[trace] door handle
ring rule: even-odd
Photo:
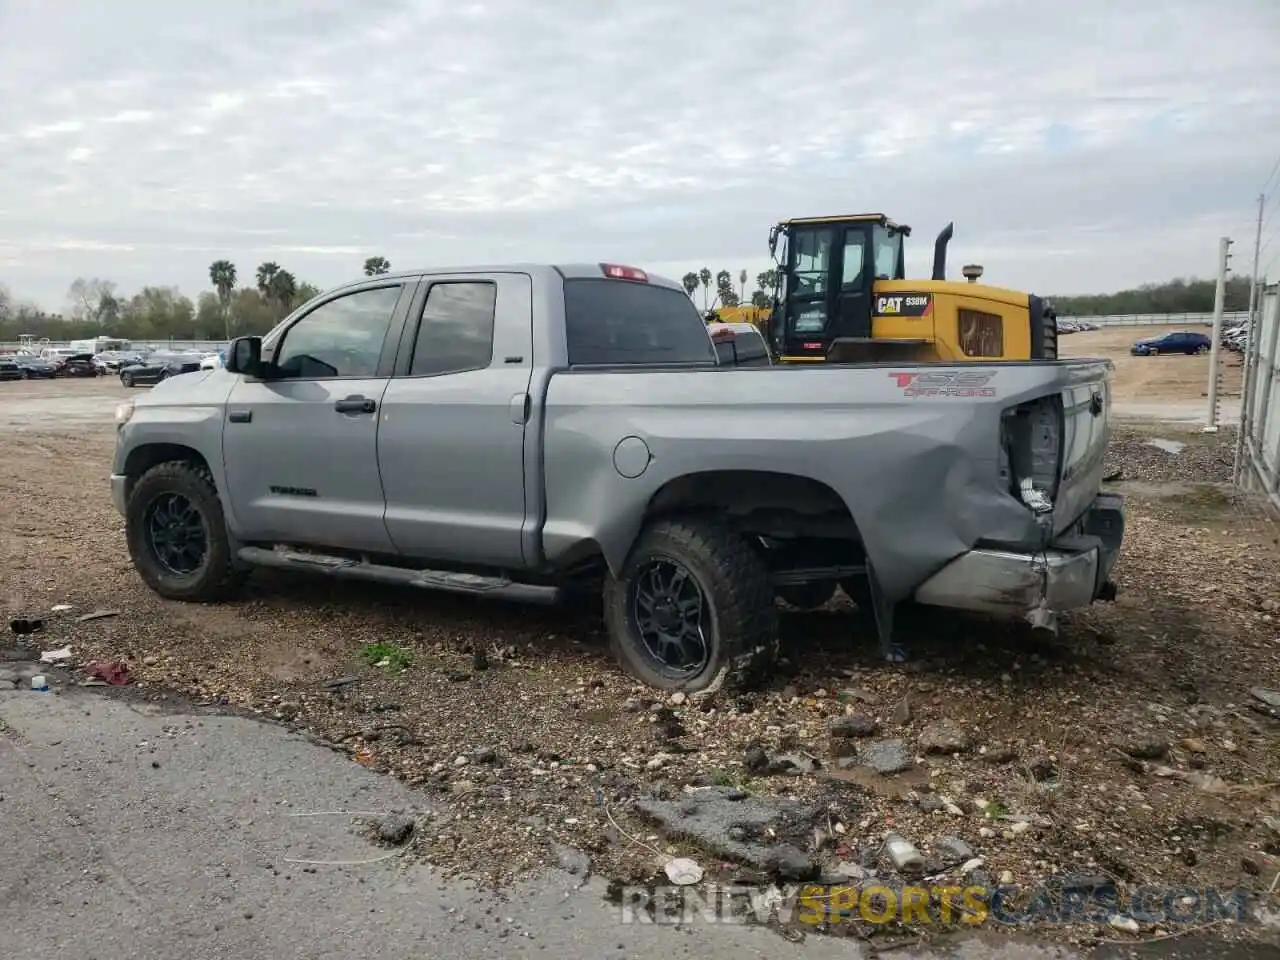
[[[231,423],[249,423],[252,419],[252,409],[229,410],[228,419]]]
[[[378,407],[373,399],[358,395],[354,395],[335,401],[334,408],[337,412],[345,414],[356,413],[374,413]]]

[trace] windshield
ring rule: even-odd
[[[876,277],[882,279],[903,279],[898,270],[898,265],[902,243],[902,234],[895,232],[891,232],[884,226],[877,224],[873,232],[873,249]]]
[[[571,365],[660,364],[716,363],[716,355],[704,321],[688,296],[679,290],[653,284],[603,279],[567,279],[564,288],[568,360]]]

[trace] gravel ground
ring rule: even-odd
[[[255,575],[241,600],[217,607],[162,602],[143,587],[133,571],[106,490],[111,439],[107,433],[9,435],[0,464],[6,531],[0,556],[0,583],[9,615],[47,615],[54,604],[71,604],[32,637],[43,650],[70,644],[75,665],[102,658],[126,660],[135,683],[237,708],[311,732],[366,766],[419,785],[466,814],[417,846],[441,868],[495,883],[572,855],[559,844],[588,851],[594,873],[630,881],[654,877],[670,853],[692,855],[709,870],[747,880],[762,876],[665,837],[633,809],[636,797],[676,795],[687,785],[737,785],[758,797],[791,796],[816,802],[831,834],[811,839],[843,860],[872,859],[890,827],[927,852],[948,835],[968,842],[991,880],[1024,884],[1062,872],[1101,874],[1128,888],[1147,882],[1246,888],[1275,907],[1280,860],[1280,723],[1249,690],[1280,690],[1280,552],[1271,520],[1212,485],[1230,475],[1229,438],[1157,433],[1190,444],[1176,457],[1148,445],[1151,430],[1119,428],[1110,461],[1123,469],[1131,506],[1117,602],[1071,617],[1058,641],[1039,645],[1017,628],[946,615],[910,616],[903,627],[914,659],[896,667],[878,661],[874,642],[848,604],[782,618],[787,659],[769,688],[738,698],[661,704],[613,668],[592,614],[518,607],[265,572]],[[858,764],[892,749],[901,739],[908,770],[887,777]],[[849,717],[858,737],[832,738],[832,722]],[[120,614],[81,623],[74,617],[97,608]]]

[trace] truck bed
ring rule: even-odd
[[[904,599],[940,567],[983,542],[1042,550],[1072,527],[1100,491],[1112,364],[1103,360],[1059,360],[941,366],[934,364],[871,364],[657,371],[650,369],[574,369],[553,373],[545,384],[543,474],[545,508],[542,547],[552,563],[587,535],[599,543],[610,565],[620,564],[648,504],[665,486],[691,473],[714,474],[767,488],[771,478],[803,477],[834,493],[850,512],[867,555],[889,600]],[[1063,411],[1058,490],[1048,524],[1012,492],[1002,437],[1002,413],[1041,398],[1057,398]]]

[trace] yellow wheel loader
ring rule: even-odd
[[[946,251],[955,226],[948,223],[936,240],[932,278],[924,281],[905,278],[904,241],[912,231],[879,213],[786,220],[771,228],[769,250],[778,265],[778,284],[767,321],[769,341],[781,362],[943,362],[1057,359],[1056,313],[1042,297],[977,283],[983,268],[971,265],[962,269],[967,282],[946,281]]]

